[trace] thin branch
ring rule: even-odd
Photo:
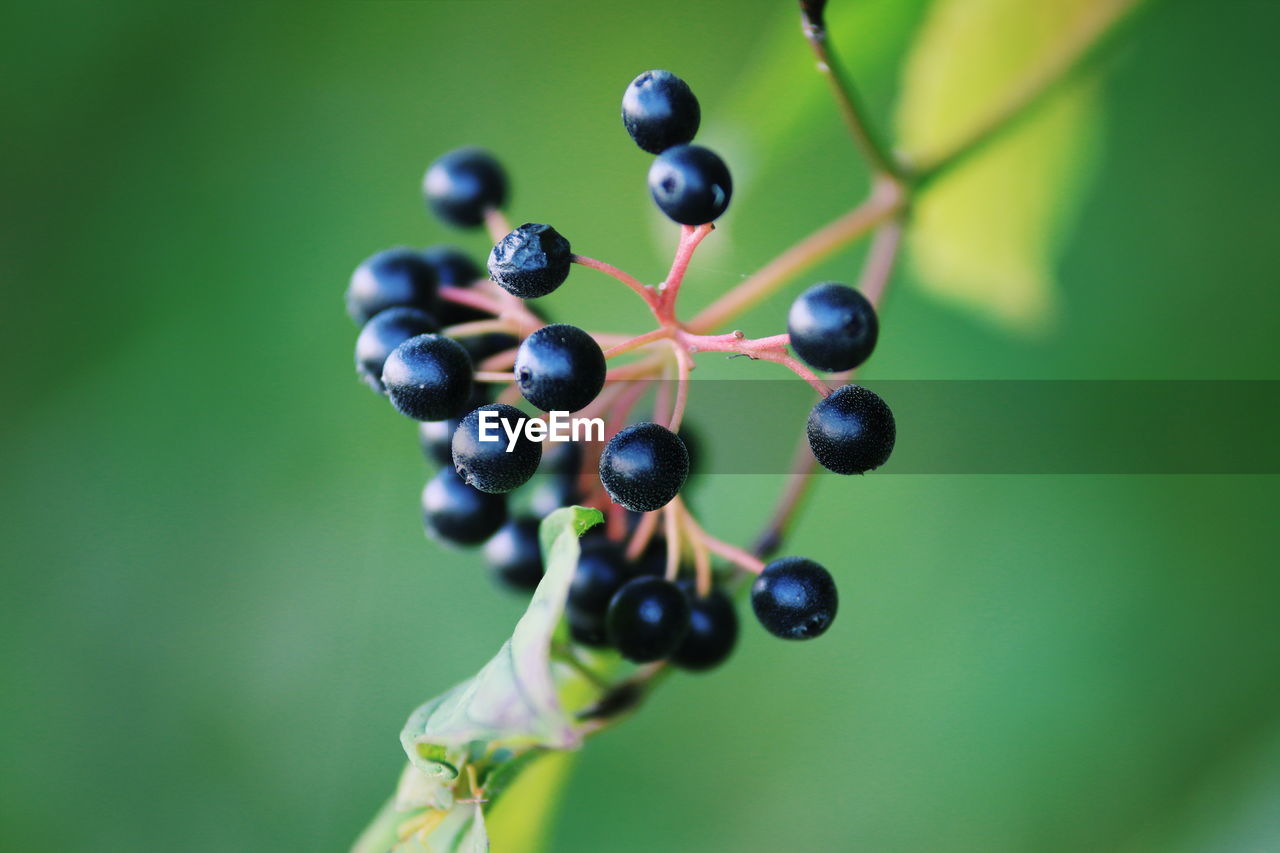
[[[865,202],[797,243],[695,316],[687,325],[688,330],[698,333],[709,332],[759,303],[793,278],[850,244],[899,212],[905,202],[905,195],[897,185],[882,183]]]
[[[674,321],[674,308],[679,289],[693,255],[700,242],[715,229],[714,223],[707,223],[696,227],[686,225],[682,226],[680,240],[669,272],[661,287],[661,294],[658,302],[661,321]]]
[[[878,309],[898,258],[902,241],[904,226],[902,220],[893,220],[884,224],[875,232],[859,281],[859,288],[865,297]]]
[[[840,62],[829,40],[824,18],[825,3],[812,0],[800,0],[803,33],[814,51],[819,70],[827,80],[839,111],[862,155],[875,172],[900,180],[906,179],[902,169],[868,117],[867,111],[851,78]]]
[[[657,310],[659,300],[653,289],[645,285],[633,276],[605,262],[575,253],[571,258],[571,262],[600,271],[616,279],[637,293],[653,311]]]

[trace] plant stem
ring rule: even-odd
[[[695,316],[686,327],[695,334],[708,332],[759,303],[795,276],[815,265],[895,215],[902,209],[906,196],[900,186],[881,182],[866,201],[791,247]]]
[[[675,354],[678,367],[676,397],[669,423],[669,428],[673,433],[679,430],[687,404],[689,385],[689,376],[693,366],[691,357],[686,349],[677,341],[672,339],[672,348]]]
[[[859,280],[859,288],[867,299],[878,308],[893,271],[901,247],[904,225],[899,218],[883,224],[875,233]]]
[[[485,226],[493,243],[498,243],[512,231],[505,214],[499,208],[488,208],[484,214]]]
[[[1032,112],[1052,94],[1093,64],[1126,28],[1123,24],[1132,22],[1137,16],[1132,14],[1145,0],[1111,0],[1090,5],[1073,30],[1064,34],[1050,54],[1035,68],[1021,77],[1004,98],[961,140],[944,151],[918,154],[916,187],[923,187],[968,159]]]
[[[674,322],[674,308],[678,292],[694,252],[702,240],[714,230],[714,224],[707,223],[697,226],[683,225],[679,242],[672,265],[666,279],[661,286],[658,304],[660,315],[658,319],[663,322]]]
[[[571,256],[571,262],[600,271],[616,279],[638,294],[655,315],[658,309],[659,298],[651,287],[645,285],[633,276],[607,263],[583,255],[575,254]]]
[[[605,358],[609,359],[670,336],[667,328],[659,328],[644,334],[634,337],[609,348],[604,351]]]
[[[802,30],[816,57],[818,69],[826,78],[840,114],[862,155],[874,171],[901,181],[905,176],[902,169],[868,117],[867,112],[856,87],[840,62],[829,40],[823,13],[826,2],[816,3],[811,0],[801,0]]]

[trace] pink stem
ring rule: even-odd
[[[673,341],[673,348],[677,360],[678,370],[676,398],[668,428],[673,432],[678,431],[687,405],[689,386],[689,375],[693,366],[691,357],[684,347]]]
[[[665,328],[660,328],[639,336],[631,338],[621,343],[615,345],[604,351],[605,358],[608,359],[670,336],[670,331]]]
[[[489,371],[476,371],[473,376],[474,381],[489,383],[503,383],[514,382],[516,378],[514,373]]]
[[[665,519],[665,525],[667,553],[667,560],[665,572],[666,579],[672,581],[677,580],[679,569],[680,547],[679,532],[680,528],[678,512],[679,502],[678,496],[662,508]]]
[[[493,243],[498,243],[512,231],[509,223],[504,213],[499,208],[488,208],[484,214],[485,224]]]
[[[642,297],[652,311],[657,312],[658,306],[658,299],[653,290],[634,277],[615,267],[602,261],[574,253],[571,258],[571,262],[600,271],[618,280]]]
[[[674,320],[674,308],[678,292],[695,250],[702,240],[713,231],[715,226],[711,223],[695,226],[683,225],[679,242],[672,265],[663,286],[659,304],[661,315],[660,319]]]

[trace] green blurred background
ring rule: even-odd
[[[411,426],[355,382],[341,294],[351,267],[377,248],[454,241],[481,255],[483,236],[448,232],[423,213],[417,181],[431,158],[460,143],[492,147],[513,173],[515,219],[553,222],[580,250],[654,279],[664,271],[672,236],[650,210],[642,179],[649,159],[628,142],[616,115],[620,91],[639,70],[669,66],[694,84],[707,116],[705,139],[729,154],[741,192],[686,286],[690,302],[703,303],[858,197],[866,183],[808,59],[791,2],[138,3],[11,3],[0,15],[3,79],[0,345],[4,366],[0,514],[0,847],[10,850],[344,850],[390,791],[404,758],[395,736],[413,706],[473,672],[506,638],[522,604],[492,588],[477,554],[445,551],[423,540],[416,499],[426,473]],[[550,850],[1280,850],[1280,581],[1276,580],[1277,479],[1265,477],[881,476],[851,482],[824,477],[790,548],[832,566],[842,586],[842,618],[825,639],[802,647],[771,640],[750,623],[734,660],[712,676],[673,678],[635,718],[587,746],[563,795]],[[929,298],[903,273],[889,296],[872,378],[1275,378],[1280,346],[1275,265],[1280,6],[1261,0],[1171,0],[1156,7],[1110,65],[1098,173],[1059,264],[1062,309],[1051,331],[1021,336]],[[876,114],[888,115],[921,2],[835,0],[867,8],[886,25],[844,48]],[[749,542],[779,478],[721,477],[697,495],[708,529]],[[611,331],[643,330],[637,301],[582,272],[549,301],[556,317]],[[793,77],[775,90],[818,106],[782,139],[770,139],[770,103],[743,103],[757,57],[790,61]],[[755,334],[777,332],[789,296],[781,295],[742,321]],[[821,276],[854,278],[856,251],[823,265]],[[765,425],[791,443],[799,420],[778,416]],[[767,365],[709,365],[724,376]]]

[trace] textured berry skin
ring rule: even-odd
[[[610,643],[627,659],[637,663],[647,663],[668,657],[680,646],[689,630],[691,609],[689,599],[676,584],[663,578],[647,576],[630,580],[619,589],[610,603],[606,618],[606,626]]]
[[[732,181],[728,168],[718,155],[706,148],[692,145],[682,145],[668,149],[655,159],[648,173],[648,185],[655,204],[671,219],[684,225],[697,225],[712,222],[725,212],[732,196]]]
[[[481,412],[496,411],[500,420],[514,428],[526,419],[526,415],[514,407],[500,402],[480,407],[466,414],[462,419],[452,439],[452,460],[457,473],[470,485],[482,491],[492,493],[508,493],[528,481],[537,470],[542,454],[541,443],[528,440],[521,431],[511,452],[507,452],[508,438],[501,424],[490,430],[490,435],[498,435],[498,441],[481,441],[479,437]]]
[[[814,406],[807,421],[807,435],[810,449],[819,463],[833,472],[847,475],[864,473],[883,465],[891,455],[896,437],[895,420],[889,407],[879,396],[862,386],[847,385],[833,392]]]
[[[556,290],[569,276],[572,253],[569,242],[552,227],[544,224],[526,223],[508,234],[494,246],[488,260],[488,270],[491,278],[507,291],[523,299],[539,298]]]
[[[504,171],[493,155],[483,149],[468,147],[449,152],[432,163],[424,176],[423,189],[428,206],[437,217],[448,224],[463,228],[475,227],[483,224],[486,211],[503,207],[507,196],[507,179]]]
[[[690,600],[690,628],[681,644],[671,656],[672,661],[683,669],[694,671],[706,671],[719,666],[728,658],[736,644],[739,631],[737,613],[732,601],[723,591],[713,588],[706,597],[698,597],[694,583],[685,581],[678,584]]]
[[[464,349],[456,341],[437,334],[422,334],[404,341],[386,358],[381,379],[393,406],[404,415],[422,421],[447,419],[461,415],[472,393],[473,366]]]
[[[659,154],[671,147],[692,141],[700,125],[700,106],[689,86],[672,72],[663,70],[651,70],[638,75],[625,90],[622,101],[622,117],[625,128],[639,147],[648,153]]]
[[[634,512],[648,512],[661,508],[677,495],[689,472],[689,458],[683,442],[671,431],[655,423],[647,422],[631,425],[621,430],[609,441],[601,455],[599,469],[601,480],[613,501]]]
[[[418,252],[407,248],[395,248],[378,253],[365,261],[353,273],[345,296],[348,313],[357,324],[363,325],[376,314],[393,307],[415,307],[431,312],[436,304],[437,280],[435,267]]]
[[[816,562],[802,557],[784,557],[769,563],[753,584],[751,594],[752,606],[758,620],[769,633],[784,639],[802,640],[815,638],[826,631],[834,619],[838,608],[838,598],[835,584],[829,572]]]
[[[620,587],[633,577],[621,548],[609,540],[585,540],[567,597],[567,609],[580,617],[579,622],[586,624],[593,616],[603,627],[603,620],[610,602]]]
[[[442,468],[427,484],[422,495],[422,506],[425,526],[429,535],[436,540],[452,544],[469,546],[480,544],[497,532],[507,520],[507,502],[504,496],[483,493],[469,486],[451,469]]]
[[[434,269],[438,285],[462,288],[470,288],[476,281],[486,277],[477,264],[459,249],[445,245],[427,247],[421,252],[422,256]],[[479,309],[447,300],[441,299],[436,303],[433,313],[442,326],[446,326],[491,318],[490,314]]]
[[[538,535],[539,521],[533,518],[523,517],[510,520],[485,544],[484,553],[496,579],[503,585],[514,590],[529,592],[535,590],[543,575],[544,571]]]
[[[791,346],[802,360],[816,369],[826,371],[842,371],[859,367],[871,354],[878,338],[878,321],[874,307],[858,290],[833,282],[816,284],[804,292],[793,303],[788,314],[788,328]]]
[[[520,344],[514,368],[517,386],[524,398],[542,411],[578,411],[594,400],[604,385],[607,367],[603,351],[593,338],[580,328],[566,324],[551,324],[536,330]]]
[[[381,377],[386,360],[399,345],[410,338],[438,331],[437,323],[432,316],[416,308],[399,307],[388,309],[377,314],[364,325],[357,339],[355,350],[355,362],[358,376],[376,392],[382,394],[386,393]]]

